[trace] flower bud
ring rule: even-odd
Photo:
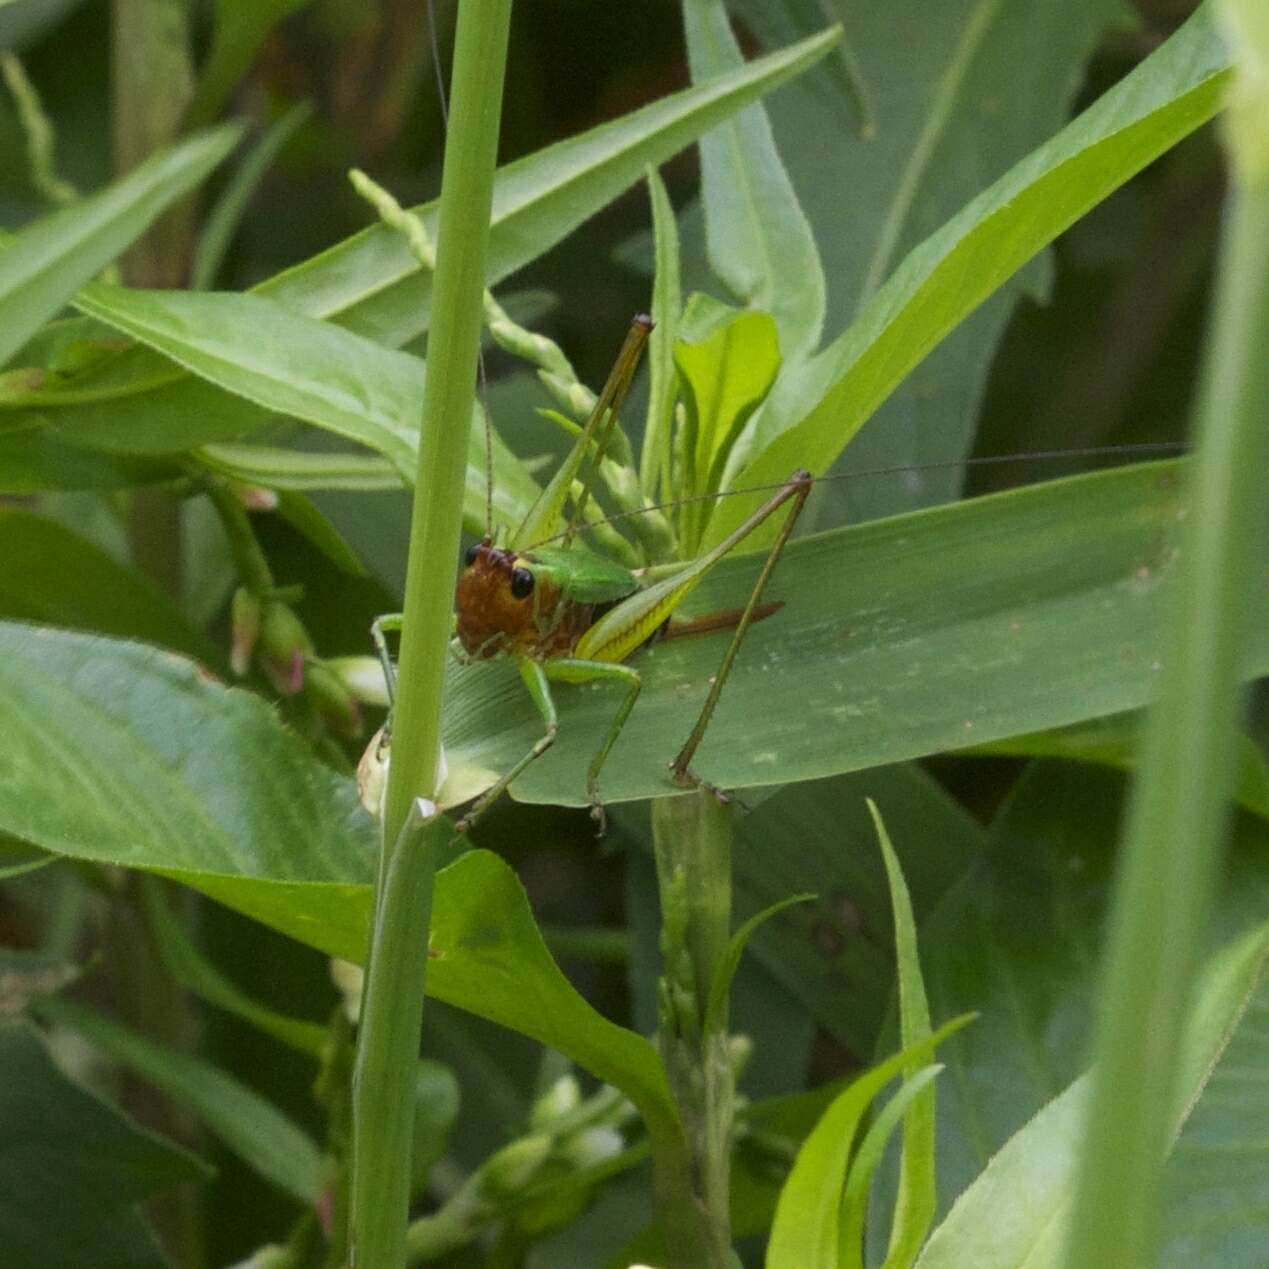
[[[230,481],[229,487],[235,498],[247,512],[270,512],[277,509],[279,502],[278,494],[274,490],[264,487],[237,481]]]
[[[231,640],[230,663],[233,673],[239,677],[245,676],[250,668],[251,660],[261,630],[262,608],[259,598],[245,587],[238,587],[233,596],[231,606]]]
[[[390,703],[382,666],[377,658],[363,655],[324,659],[324,665],[338,677],[347,691],[360,702],[386,708]]]
[[[362,733],[362,721],[358,703],[345,687],[339,676],[323,661],[313,659],[308,665],[305,690],[309,700],[326,726],[337,735],[352,739]]]
[[[552,1148],[552,1139],[547,1135],[534,1135],[518,1139],[495,1153],[482,1166],[479,1174],[485,1191],[490,1194],[512,1196],[523,1190],[550,1156]]]
[[[305,665],[314,648],[302,623],[288,605],[275,599],[270,599],[265,602],[259,638],[260,666],[280,695],[294,695],[303,689]]]
[[[569,1073],[557,1079],[545,1093],[535,1101],[531,1111],[530,1121],[535,1128],[549,1129],[552,1123],[575,1109],[581,1103],[581,1091],[577,1079]]]

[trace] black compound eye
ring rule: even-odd
[[[532,593],[534,585],[534,574],[529,570],[522,567],[515,567],[511,574],[510,590],[513,596],[518,599],[526,598]]]

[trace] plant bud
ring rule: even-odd
[[[377,658],[369,656],[347,656],[323,660],[324,665],[338,677],[347,691],[360,702],[386,708],[390,702],[381,664]]]
[[[323,661],[313,659],[308,665],[305,688],[307,696],[322,720],[335,734],[352,739],[362,733],[362,721],[358,703],[345,687],[340,677]]]
[[[288,605],[275,599],[270,599],[265,602],[259,638],[259,656],[261,667],[280,695],[294,695],[303,689],[305,664],[314,649],[302,622]]]
[[[511,1196],[522,1190],[533,1178],[551,1154],[553,1140],[547,1135],[534,1135],[518,1139],[492,1155],[481,1168],[479,1174],[485,1191],[490,1194]]]
[[[543,1095],[537,1099],[532,1108],[530,1122],[535,1128],[548,1129],[554,1121],[573,1111],[581,1103],[581,1091],[578,1082],[574,1076],[566,1074],[557,1079]]]
[[[586,1129],[567,1138],[561,1143],[560,1152],[564,1159],[575,1168],[579,1169],[597,1165],[620,1154],[625,1147],[625,1141],[621,1133],[611,1126],[600,1125]]]
[[[229,489],[243,508],[249,512],[271,512],[277,509],[279,502],[278,494],[273,490],[265,487],[232,480],[229,484]]]
[[[251,660],[260,633],[262,621],[262,606],[257,596],[244,587],[239,587],[234,593],[231,605],[231,640],[230,663],[233,673],[239,677],[245,676],[250,668]]]

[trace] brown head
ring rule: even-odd
[[[532,572],[523,556],[495,545],[487,538],[469,548],[456,590],[457,634],[467,654],[485,659],[508,653],[537,657],[566,654],[590,622],[590,606],[561,602],[558,588],[549,577]]]

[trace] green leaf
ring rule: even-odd
[[[1091,720],[1065,728],[1014,737],[977,747],[971,752],[989,755],[1059,758],[1105,765],[1130,772],[1136,767],[1141,718],[1132,714]],[[1234,791],[1235,801],[1245,809],[1269,820],[1269,759],[1250,736],[1240,737],[1238,778]]]
[[[935,1160],[935,1090],[930,1083],[923,1096],[913,1098],[905,1112],[899,1187],[885,1269],[907,1269],[913,1263],[930,1227],[936,1205]],[[921,970],[912,905],[902,871],[875,803],[869,800],[869,810],[874,820],[890,887],[894,917],[899,996],[900,1038],[905,1050],[925,1040],[931,1033],[930,1015]],[[867,1184],[853,1195],[851,1210],[861,1235],[868,1190]],[[913,1063],[904,1069],[904,1091],[923,1074]],[[868,1181],[879,1159],[873,1158],[868,1165]],[[852,1253],[859,1241],[851,1240]]]
[[[58,995],[38,1000],[33,1007],[44,1019],[66,1026],[195,1113],[214,1135],[256,1172],[305,1205],[310,1207],[318,1197],[322,1164],[320,1152],[310,1138],[273,1105],[207,1061],[192,1054],[167,1048],[82,1004]]]
[[[685,447],[687,470],[681,473],[679,494],[689,497],[715,491],[722,474],[722,468],[735,436],[770,389],[780,366],[779,342],[774,319],[766,312],[744,312],[735,314],[697,342],[679,341],[674,348],[674,362],[678,372],[686,414]],[[683,509],[689,519],[704,519],[709,504],[692,504]],[[688,549],[692,549],[697,535],[688,535]],[[702,514],[695,518],[690,513],[699,508]]]
[[[818,344],[825,311],[825,281],[814,237],[775,145],[765,107],[755,103],[701,139],[701,177],[708,255],[713,270],[739,300],[774,316],[785,356],[792,361],[809,355]],[[744,65],[723,0],[684,0],[683,15],[692,78],[696,83]],[[840,39],[840,27],[830,31]]]
[[[655,271],[651,309],[654,325],[648,344],[648,407],[640,460],[640,476],[645,497],[653,501],[665,501],[671,496],[670,477],[672,422],[676,386],[672,360],[682,305],[680,275],[678,225],[664,184],[655,168],[648,167],[647,178],[653,221]]]
[[[845,1187],[840,1239],[840,1269],[863,1269],[864,1229],[872,1180],[888,1142],[903,1117],[911,1114],[915,1104],[925,1092],[933,1093],[933,1081],[943,1069],[939,1064],[918,1069],[906,1077],[903,1084],[878,1115],[868,1130],[851,1164]],[[922,1230],[905,1264],[914,1260],[926,1231]],[[932,1199],[932,1162],[931,1158],[930,1190]],[[932,1151],[933,1137],[931,1132],[930,1145]]]
[[[941,1042],[972,1020],[967,1016],[949,1022],[924,1041],[889,1058],[852,1082],[831,1104],[802,1145],[793,1168],[782,1189],[771,1230],[765,1263],[768,1269],[836,1269],[838,1262],[842,1197],[855,1136],[863,1117],[876,1095],[910,1063],[930,1055]]]
[[[301,419],[373,449],[391,461],[404,483],[413,481],[417,465],[417,440],[424,379],[424,363],[411,355],[387,349],[331,323],[302,316],[260,295],[133,290],[94,282],[76,300],[81,309],[151,347],[202,378],[273,412]],[[538,493],[536,485],[501,444],[495,448],[495,515],[507,521],[519,521]],[[478,532],[484,523],[485,489],[483,426],[472,426],[464,517]]]
[[[371,906],[377,835],[350,782],[331,771],[279,722],[269,704],[245,691],[226,688],[178,657],[133,644],[0,622],[0,726],[8,742],[0,757],[0,829],[55,853],[164,873],[327,953],[360,962],[364,956]],[[629,1095],[655,1132],[677,1132],[677,1119],[656,1052],[647,1040],[604,1019],[567,983],[543,943],[521,884],[500,858],[474,850],[438,874],[434,903],[429,993],[519,1031],[559,1050]]]
[[[172,601],[151,582],[121,565],[96,546],[55,521],[24,510],[0,507],[0,558],[5,562],[0,574],[0,616],[139,638],[178,650],[215,664],[224,658],[215,645],[191,627]]]
[[[401,489],[402,482],[397,470],[383,458],[358,452],[330,452],[308,451],[265,446],[220,444],[206,446],[196,451],[195,458],[211,469],[232,478],[278,490],[314,491],[335,489],[360,492]]]
[[[941,1050],[949,1071],[938,1096],[938,1178],[941,1218],[1005,1142],[1083,1070],[1091,1019],[1091,996],[1126,782],[1117,772],[1073,763],[1033,763],[1011,792],[992,829],[989,846],[921,922],[921,950],[928,993],[936,1015],[976,1010],[979,1022]],[[1263,820],[1241,815],[1211,933],[1215,947],[1260,926],[1269,907],[1269,830]],[[885,1248],[885,1194],[878,1192],[870,1226],[871,1264],[881,1264]]]
[[[193,188],[232,150],[241,132],[235,124],[200,134],[154,157],[100,193],[39,220],[16,233],[0,254],[0,362],[4,363],[93,276],[125,250],[168,205]]]
[[[1157,611],[1171,577],[1178,516],[1176,466],[1163,463],[1080,477],[794,541],[786,548],[766,593],[785,607],[751,627],[694,764],[700,776],[721,787],[742,789],[857,770],[1135,708],[1152,696],[1160,653]],[[600,778],[600,795],[612,803],[673,792],[664,767],[692,726],[724,649],[725,635],[664,642],[634,657],[644,688]],[[445,742],[452,762],[494,772],[505,770],[538,740],[542,726],[512,666],[491,662],[451,669]],[[611,691],[557,688],[561,727],[553,750],[528,768],[511,790],[521,800],[585,805],[584,771],[608,730],[617,702]],[[724,559],[693,594],[693,613],[737,608],[747,600],[759,562],[751,556]],[[1244,588],[1257,618],[1243,673],[1250,678],[1269,669],[1269,594],[1263,558]],[[752,736],[753,719],[764,720],[760,743]]]
[[[143,878],[141,894],[147,916],[148,928],[165,969],[174,979],[209,1003],[226,1010],[298,1051],[320,1059],[327,1043],[327,1029],[323,1026],[284,1015],[254,1000],[220,972],[191,941],[181,922],[173,917],[167,906],[162,885],[155,878]]]
[[[65,1077],[53,1063],[42,1041],[30,1026],[11,1022],[0,1026],[0,1116],[6,1128],[0,1136],[0,1228],[4,1229],[5,1258],[15,1266],[57,1266],[61,1269],[162,1269],[169,1265],[135,1209],[140,1201],[179,1182],[206,1180],[211,1169],[186,1151],[133,1125],[122,1114]]]
[[[777,902],[745,921],[731,936],[724,956],[718,965],[711,985],[703,1030],[707,1033],[721,1032],[726,1024],[725,1012],[729,997],[729,989],[750,937],[760,925],[788,907],[815,899],[813,894],[797,894]]]
[[[1176,1099],[1180,1141],[1197,1147],[1197,1157],[1174,1142],[1167,1171],[1173,1194],[1193,1204],[1172,1221],[1173,1238],[1159,1263],[1169,1265],[1254,1263],[1263,1247],[1263,1225],[1255,1219],[1256,1199],[1241,1217],[1230,1218],[1238,1196],[1214,1189],[1212,1171],[1188,1178],[1185,1172],[1214,1153],[1210,1144],[1200,1144],[1202,1131],[1215,1121],[1222,1126],[1221,1142],[1250,1144],[1250,1154],[1235,1153],[1218,1145],[1220,1177],[1248,1195],[1264,1171],[1254,1161],[1264,1154],[1264,1100],[1249,1089],[1248,1073],[1265,1071],[1269,1059],[1262,1025],[1269,998],[1265,969],[1269,951],[1269,927],[1262,927],[1238,939],[1209,962],[1196,1001],[1184,1050],[1184,1074]],[[917,1263],[917,1269],[958,1269],[970,1263],[980,1269],[1044,1269],[1061,1264],[1073,1203],[1075,1176],[1089,1104],[1089,1080],[1083,1076],[1052,1101],[1006,1143],[933,1234]],[[1236,1252],[1247,1247],[1253,1259],[1241,1263]],[[1205,1213],[1196,1231],[1196,1209]]]
[[[491,287],[548,250],[644,175],[647,166],[668,159],[711,127],[824,56],[835,36],[815,36],[723,76],[671,96],[504,167],[496,179],[485,280]],[[399,232],[377,224],[260,285],[255,292],[302,315],[331,320],[376,343],[401,346],[428,328],[432,279],[421,271]],[[130,385],[81,402],[67,395],[58,411],[60,425],[73,435],[91,434],[94,446],[164,451],[240,437],[268,421],[260,410],[181,375],[154,354],[122,354],[110,376],[123,376]],[[435,238],[436,203],[416,208]]]
[[[895,971],[892,905],[865,798],[873,798],[885,807],[911,887],[917,920],[923,920],[984,849],[985,833],[918,764],[906,764],[789,785],[739,821],[733,862],[734,906],[739,918],[760,910],[791,891],[814,889],[820,896],[814,904],[798,908],[757,929],[751,943],[754,958],[798,999],[820,1028],[856,1053],[878,1053],[883,1048],[878,1036],[892,1000]]]
[[[209,209],[195,250],[190,283],[191,289],[204,290],[213,285],[233,236],[255,192],[272,164],[294,134],[311,116],[314,106],[308,101],[300,101],[274,120],[238,166],[229,182]],[[258,14],[258,6],[243,6],[230,0],[228,8],[238,14]],[[296,0],[281,0],[285,4],[293,4]]]
[[[817,238],[829,286],[827,330],[841,331],[907,252],[1064,124],[1083,86],[1090,57],[1099,57],[1110,26],[1131,20],[1123,0],[1033,0],[1025,6],[968,0],[893,0],[839,8],[847,35],[831,56],[766,101],[779,147]],[[944,462],[965,455],[972,444],[993,355],[1022,296],[1043,297],[1050,271],[1046,252],[998,290],[972,318],[953,331],[893,393],[839,461],[841,470],[864,470]],[[851,523],[954,499],[963,477],[954,466],[913,472],[903,480],[849,482],[826,491],[814,511],[821,525]],[[764,47],[778,46],[819,29],[825,21],[825,0],[733,0],[732,9]]]
[[[1045,145],[1041,146],[912,251],[848,329],[814,359],[783,374],[734,451],[725,484],[736,489],[782,481],[799,466],[823,472],[894,388],[949,332],[1041,248],[1148,163],[1212,116],[1221,104],[1229,60],[1202,11],[1160,49]],[[755,509],[755,496],[731,498],[716,508],[704,544],[717,543]],[[775,528],[765,526],[756,537],[769,541]]]

